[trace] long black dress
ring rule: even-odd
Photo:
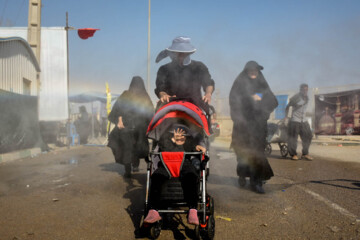
[[[246,64],[244,69],[235,80],[230,92],[229,100],[231,117],[233,121],[232,141],[231,146],[234,150],[236,154],[238,163],[237,172],[239,176],[245,177],[250,176],[255,182],[269,179],[273,176],[273,172],[264,152],[266,144],[267,126],[267,121],[271,112],[277,107],[278,103],[261,72],[263,68],[254,61],[251,61]],[[248,77],[248,70],[257,69],[259,74],[255,80]],[[254,101],[252,95],[256,94],[262,95],[261,101]]]
[[[123,123],[125,128],[120,129],[116,126],[110,134],[108,146],[112,149],[116,162],[125,165],[132,163],[134,167],[138,167],[140,158],[146,158],[149,152],[149,144],[146,135],[147,128],[154,114],[154,108],[150,98],[145,89],[143,81],[140,77],[134,77],[130,85],[129,90],[123,92],[114,105],[112,110],[108,117],[111,122],[117,125],[119,116],[122,116]]]

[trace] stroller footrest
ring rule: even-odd
[[[158,210],[159,213],[188,213],[188,210]]]

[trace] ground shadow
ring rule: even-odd
[[[143,238],[148,237],[148,233],[141,230],[140,227],[143,215],[144,215],[145,202],[146,186],[146,173],[136,173],[138,174],[133,174],[131,178],[123,178],[126,185],[127,183],[126,192],[122,197],[130,200],[130,205],[125,209],[129,215],[133,223],[134,228],[134,232],[135,238]],[[194,231],[185,225],[182,220],[181,216],[172,214],[168,214],[163,216],[162,227],[163,230],[168,230],[172,231],[174,239],[195,239]]]
[[[116,163],[105,163],[98,165],[102,168],[102,172],[103,171],[115,172],[122,176],[123,174],[124,176],[125,169],[124,171],[124,166],[120,164]]]
[[[145,201],[145,191],[146,177],[146,173],[133,173],[131,177],[129,178],[124,177],[125,170],[124,165],[116,163],[106,163],[99,165],[102,169],[102,171],[114,172],[119,174],[126,185],[126,192],[122,197],[130,200],[130,205],[124,209],[129,215],[132,221],[135,231],[134,229],[135,238],[143,238],[139,228],[142,216],[143,216],[143,212]]]
[[[245,186],[243,187],[239,185],[238,181],[238,177],[232,176],[223,176],[215,174],[211,174],[208,178],[208,183],[214,185],[232,186],[235,187],[253,192],[253,190],[251,190],[250,185],[249,178],[247,178],[247,182]],[[282,183],[284,184],[278,184],[268,183],[268,182],[264,184],[264,187],[266,192],[270,192],[283,191],[290,187],[294,185],[295,184]]]
[[[146,173],[139,173],[137,174],[133,174],[131,178],[123,178],[125,183],[127,184],[126,193],[122,197],[130,200],[130,205],[125,209],[129,215],[133,223],[134,228],[134,232],[135,238],[141,238],[145,237],[140,230],[141,219],[144,214],[145,198],[145,193]]]
[[[208,177],[207,182],[208,184],[217,185],[237,186],[239,186],[238,183],[238,177],[232,176],[223,176],[216,174],[214,174],[210,173],[210,174]]]
[[[188,227],[184,222],[182,216],[179,214],[168,214],[164,216],[163,217],[163,224],[162,229],[172,231],[173,237],[173,239],[181,240],[186,239],[196,239],[194,230]]]
[[[288,153],[286,157],[281,156],[280,150],[273,150],[271,154],[269,155],[265,155],[269,158],[281,160],[285,160],[294,161],[292,160],[291,160],[290,156]]]
[[[360,181],[358,180],[340,179],[334,179],[330,180],[315,180],[309,182],[312,183],[321,184],[326,185],[341,188],[353,190],[360,190]],[[342,185],[338,183],[333,183],[335,182],[348,183],[356,187],[353,187]]]

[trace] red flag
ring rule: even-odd
[[[86,39],[93,36],[96,31],[101,29],[87,28],[81,28],[83,29],[78,29],[78,34],[81,39]]]

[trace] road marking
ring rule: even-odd
[[[353,214],[347,210],[337,204],[322,196],[304,187],[300,186],[297,186],[307,193],[311,195],[318,200],[323,202],[327,205],[336,210],[342,214],[350,218],[355,219],[356,219],[357,222],[360,222],[360,218],[359,220],[356,215]]]
[[[56,189],[68,186],[69,185],[71,184],[69,183],[64,183],[66,184],[55,186],[57,187],[55,187],[51,189]]]
[[[320,195],[312,191],[305,187],[301,186],[297,184],[293,181],[289,179],[282,177],[280,178],[282,178],[289,182],[290,184],[294,184],[297,187],[301,189],[312,196],[316,199],[324,203],[330,207],[337,211],[343,215],[356,220],[356,222],[360,222],[360,218],[359,218],[355,215],[339,205]],[[278,177],[280,177],[279,175]]]

